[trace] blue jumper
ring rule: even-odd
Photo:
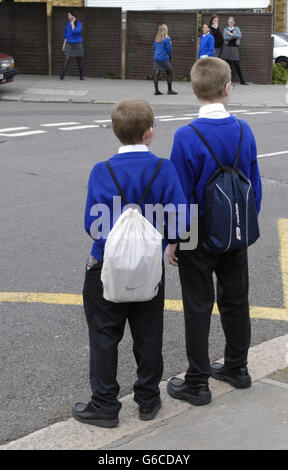
[[[75,26],[74,30],[72,30],[72,27],[70,22],[68,21],[66,25],[64,35],[64,39],[66,39],[68,43],[77,43],[82,42],[82,38],[81,34],[82,30],[82,24],[79,20]]]
[[[156,156],[149,151],[143,151],[139,152],[129,152],[114,155],[109,161],[113,171],[129,203],[138,204],[143,194],[157,167],[159,160]],[[94,166],[89,177],[87,197],[85,212],[85,230],[91,237],[93,230],[93,224],[101,215],[99,209],[105,212],[109,209],[110,213],[110,223],[109,232],[116,220],[113,220],[113,216],[120,217],[120,214],[113,214],[113,196],[119,196],[119,192],[110,174],[105,162],[99,162]],[[180,183],[175,168],[169,160],[164,159],[160,171],[155,179],[145,200],[145,204],[161,204],[165,206],[172,203],[177,209],[179,204],[184,204],[183,210],[185,213],[185,226],[184,231],[189,225],[189,212],[187,208],[187,203]],[[106,239],[104,235],[97,239],[93,235],[94,241],[92,248],[91,255],[100,261],[102,260]],[[178,230],[175,239],[170,239],[167,227],[168,212],[164,222],[165,228],[164,232],[166,240],[163,244],[163,251],[169,239],[171,243],[179,241]],[[173,208],[169,208],[169,214],[173,215]],[[156,219],[154,216],[153,221],[154,228],[156,225]],[[141,207],[144,216],[144,203]],[[126,205],[123,202],[122,208]],[[99,227],[102,231],[104,227]],[[106,206],[99,206],[103,204]]]
[[[202,34],[200,41],[200,44],[198,54],[198,58],[199,58],[203,55],[207,55],[212,57],[214,54],[214,49],[215,41],[214,36],[210,33],[209,33],[205,36]]]
[[[154,41],[153,47],[154,51],[154,61],[164,62],[169,61],[170,53],[172,51],[172,47],[170,39],[166,37],[160,42]]]

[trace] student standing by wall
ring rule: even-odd
[[[221,58],[229,63],[231,69],[232,71],[232,64],[233,64],[238,75],[242,85],[247,85],[243,77],[240,65],[239,53],[239,49],[240,41],[242,34],[239,27],[235,26],[235,22],[234,17],[228,17],[228,26],[224,30],[224,45],[222,53]]]
[[[202,57],[210,57],[214,55],[214,47],[215,41],[213,36],[210,32],[210,29],[208,24],[203,24],[203,33],[201,37],[200,42],[198,54],[198,59]]]
[[[160,92],[158,86],[158,82],[160,77],[161,71],[165,71],[167,76],[168,92],[166,93],[176,95],[177,93],[172,88],[172,69],[170,61],[170,55],[172,50],[172,46],[171,41],[168,35],[168,27],[164,24],[159,26],[157,35],[154,41],[153,47],[154,51],[154,77],[155,95],[160,95],[164,94]]]
[[[212,15],[211,19],[210,20],[210,32],[213,36],[215,41],[214,48],[214,56],[217,57],[221,57],[222,50],[224,42],[223,36],[221,31],[219,27],[219,17],[216,15]]]
[[[65,55],[65,59],[62,73],[59,79],[63,80],[68,70],[69,64],[72,57],[76,58],[79,70],[80,80],[84,80],[83,69],[83,61],[84,53],[82,35],[81,36],[82,28],[82,23],[78,19],[76,13],[73,11],[69,11],[67,16],[68,20],[65,30],[64,35],[64,41],[62,49]]]

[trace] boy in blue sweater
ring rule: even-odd
[[[104,160],[96,164],[90,174],[85,214],[85,228],[88,234],[94,238],[91,254],[87,262],[85,281],[83,291],[84,308],[88,325],[90,341],[90,380],[92,391],[91,401],[87,404],[77,403],[72,410],[73,417],[82,422],[104,427],[114,427],[118,425],[118,415],[122,405],[118,399],[119,387],[117,380],[117,365],[118,345],[123,335],[126,321],[128,320],[134,342],[133,350],[137,364],[137,380],[134,386],[134,397],[139,407],[140,420],[153,420],[161,405],[159,386],[163,370],[162,349],[164,294],[164,272],[157,296],[147,302],[115,303],[105,300],[103,296],[103,287],[101,281],[101,271],[106,239],[104,235],[99,237],[95,237],[95,221],[107,210],[111,219],[111,227],[121,212],[115,215],[114,199],[122,193],[130,204],[138,204],[156,171],[159,166],[159,158],[150,152],[148,148],[153,139],[154,113],[149,103],[139,100],[125,100],[115,105],[112,112],[112,123],[114,132],[122,144],[118,152],[109,161],[112,171],[118,182],[118,188]],[[163,158],[162,165],[149,190],[141,207],[143,213],[144,203],[152,205],[160,204],[164,207],[169,204],[169,215],[173,216],[173,208],[182,203],[186,210],[186,200],[174,166],[169,160]],[[122,209],[125,205],[122,199]],[[168,232],[168,226],[164,232]]]
[[[198,247],[194,250],[176,252],[176,245],[168,247],[168,259],[170,263],[179,266],[184,308],[186,336],[186,348],[189,365],[184,381],[173,377],[168,384],[168,392],[172,397],[186,400],[195,405],[204,405],[212,401],[208,383],[209,376],[228,382],[237,388],[245,388],[251,386],[251,379],[247,367],[247,356],[250,343],[250,324],[248,298],[248,265],[246,248],[221,254],[216,254],[206,250],[202,245],[203,233],[201,218],[204,214],[204,203],[203,199],[205,186],[209,178],[219,167],[209,150],[191,127],[187,125],[178,130],[175,134],[171,156],[171,160],[176,168],[188,203],[197,203],[199,214],[199,238]],[[227,112],[224,105],[228,103],[231,89],[231,72],[227,63],[218,58],[203,58],[194,65],[191,72],[192,87],[201,104],[198,119],[193,120],[193,125],[200,131],[223,165],[233,166],[240,139],[240,125],[236,118]],[[259,213],[262,194],[255,139],[251,129],[247,123],[241,120],[243,128],[243,139],[238,167],[250,179],[254,193],[258,213]],[[213,279],[213,272],[217,278],[217,303],[226,340],[224,364],[214,363],[210,365],[208,351],[208,341],[211,315],[215,298]]]

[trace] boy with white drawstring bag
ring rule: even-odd
[[[103,427],[116,427],[119,422],[118,415],[122,405],[118,399],[119,387],[116,377],[117,373],[118,345],[124,333],[125,324],[128,319],[133,341],[133,350],[137,365],[137,379],[134,385],[134,398],[139,406],[139,417],[143,420],[150,420],[154,418],[161,406],[159,385],[163,370],[162,348],[164,297],[164,265],[162,259],[165,241],[161,237],[162,230],[167,242],[173,243],[180,240],[178,231],[169,230],[169,221],[178,219],[178,206],[187,208],[186,200],[173,164],[168,159],[160,159],[149,151],[148,147],[152,142],[154,134],[154,113],[149,103],[141,100],[124,100],[114,106],[112,113],[112,124],[114,132],[122,144],[117,153],[108,160],[96,164],[90,173],[85,214],[85,228],[94,241],[87,264],[83,294],[84,308],[89,331],[90,345],[90,380],[92,392],[91,402],[77,403],[72,410],[73,417],[79,421]],[[157,205],[168,210],[160,224],[152,209]]]

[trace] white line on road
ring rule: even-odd
[[[113,121],[111,119],[107,119],[105,120],[95,120],[92,122],[99,123],[109,123]]]
[[[246,112],[243,114],[248,115],[256,115],[267,114],[271,114],[271,111],[263,111],[259,112]]]
[[[228,107],[228,111],[232,114],[237,113],[245,113],[249,111],[250,110],[245,109],[241,110],[238,109],[238,110],[229,109]]]
[[[174,117],[171,115],[167,115],[165,116],[155,116],[155,119],[159,119],[170,118]]]
[[[262,158],[266,157],[275,156],[288,154],[288,150],[284,151],[283,151],[272,153],[270,153],[258,155],[258,158]]]
[[[1,136],[12,137],[30,136],[31,135],[42,134],[47,133],[47,131],[41,130],[34,130],[36,131],[31,131],[15,133],[0,133]]]
[[[189,117],[185,116],[186,117],[169,118],[159,119],[159,121],[163,122],[178,121],[184,120],[188,121],[189,119]]]
[[[77,122],[58,122],[60,123],[55,123],[41,124],[42,127],[53,127],[69,125],[77,125],[81,123]]]
[[[98,128],[101,126],[97,125],[80,125],[82,126],[65,127],[60,128],[58,129],[66,131],[74,130],[78,130],[92,128]]]
[[[14,128],[10,128],[0,129],[0,133],[3,132],[17,131],[20,130],[30,129],[30,127],[16,127]]]

